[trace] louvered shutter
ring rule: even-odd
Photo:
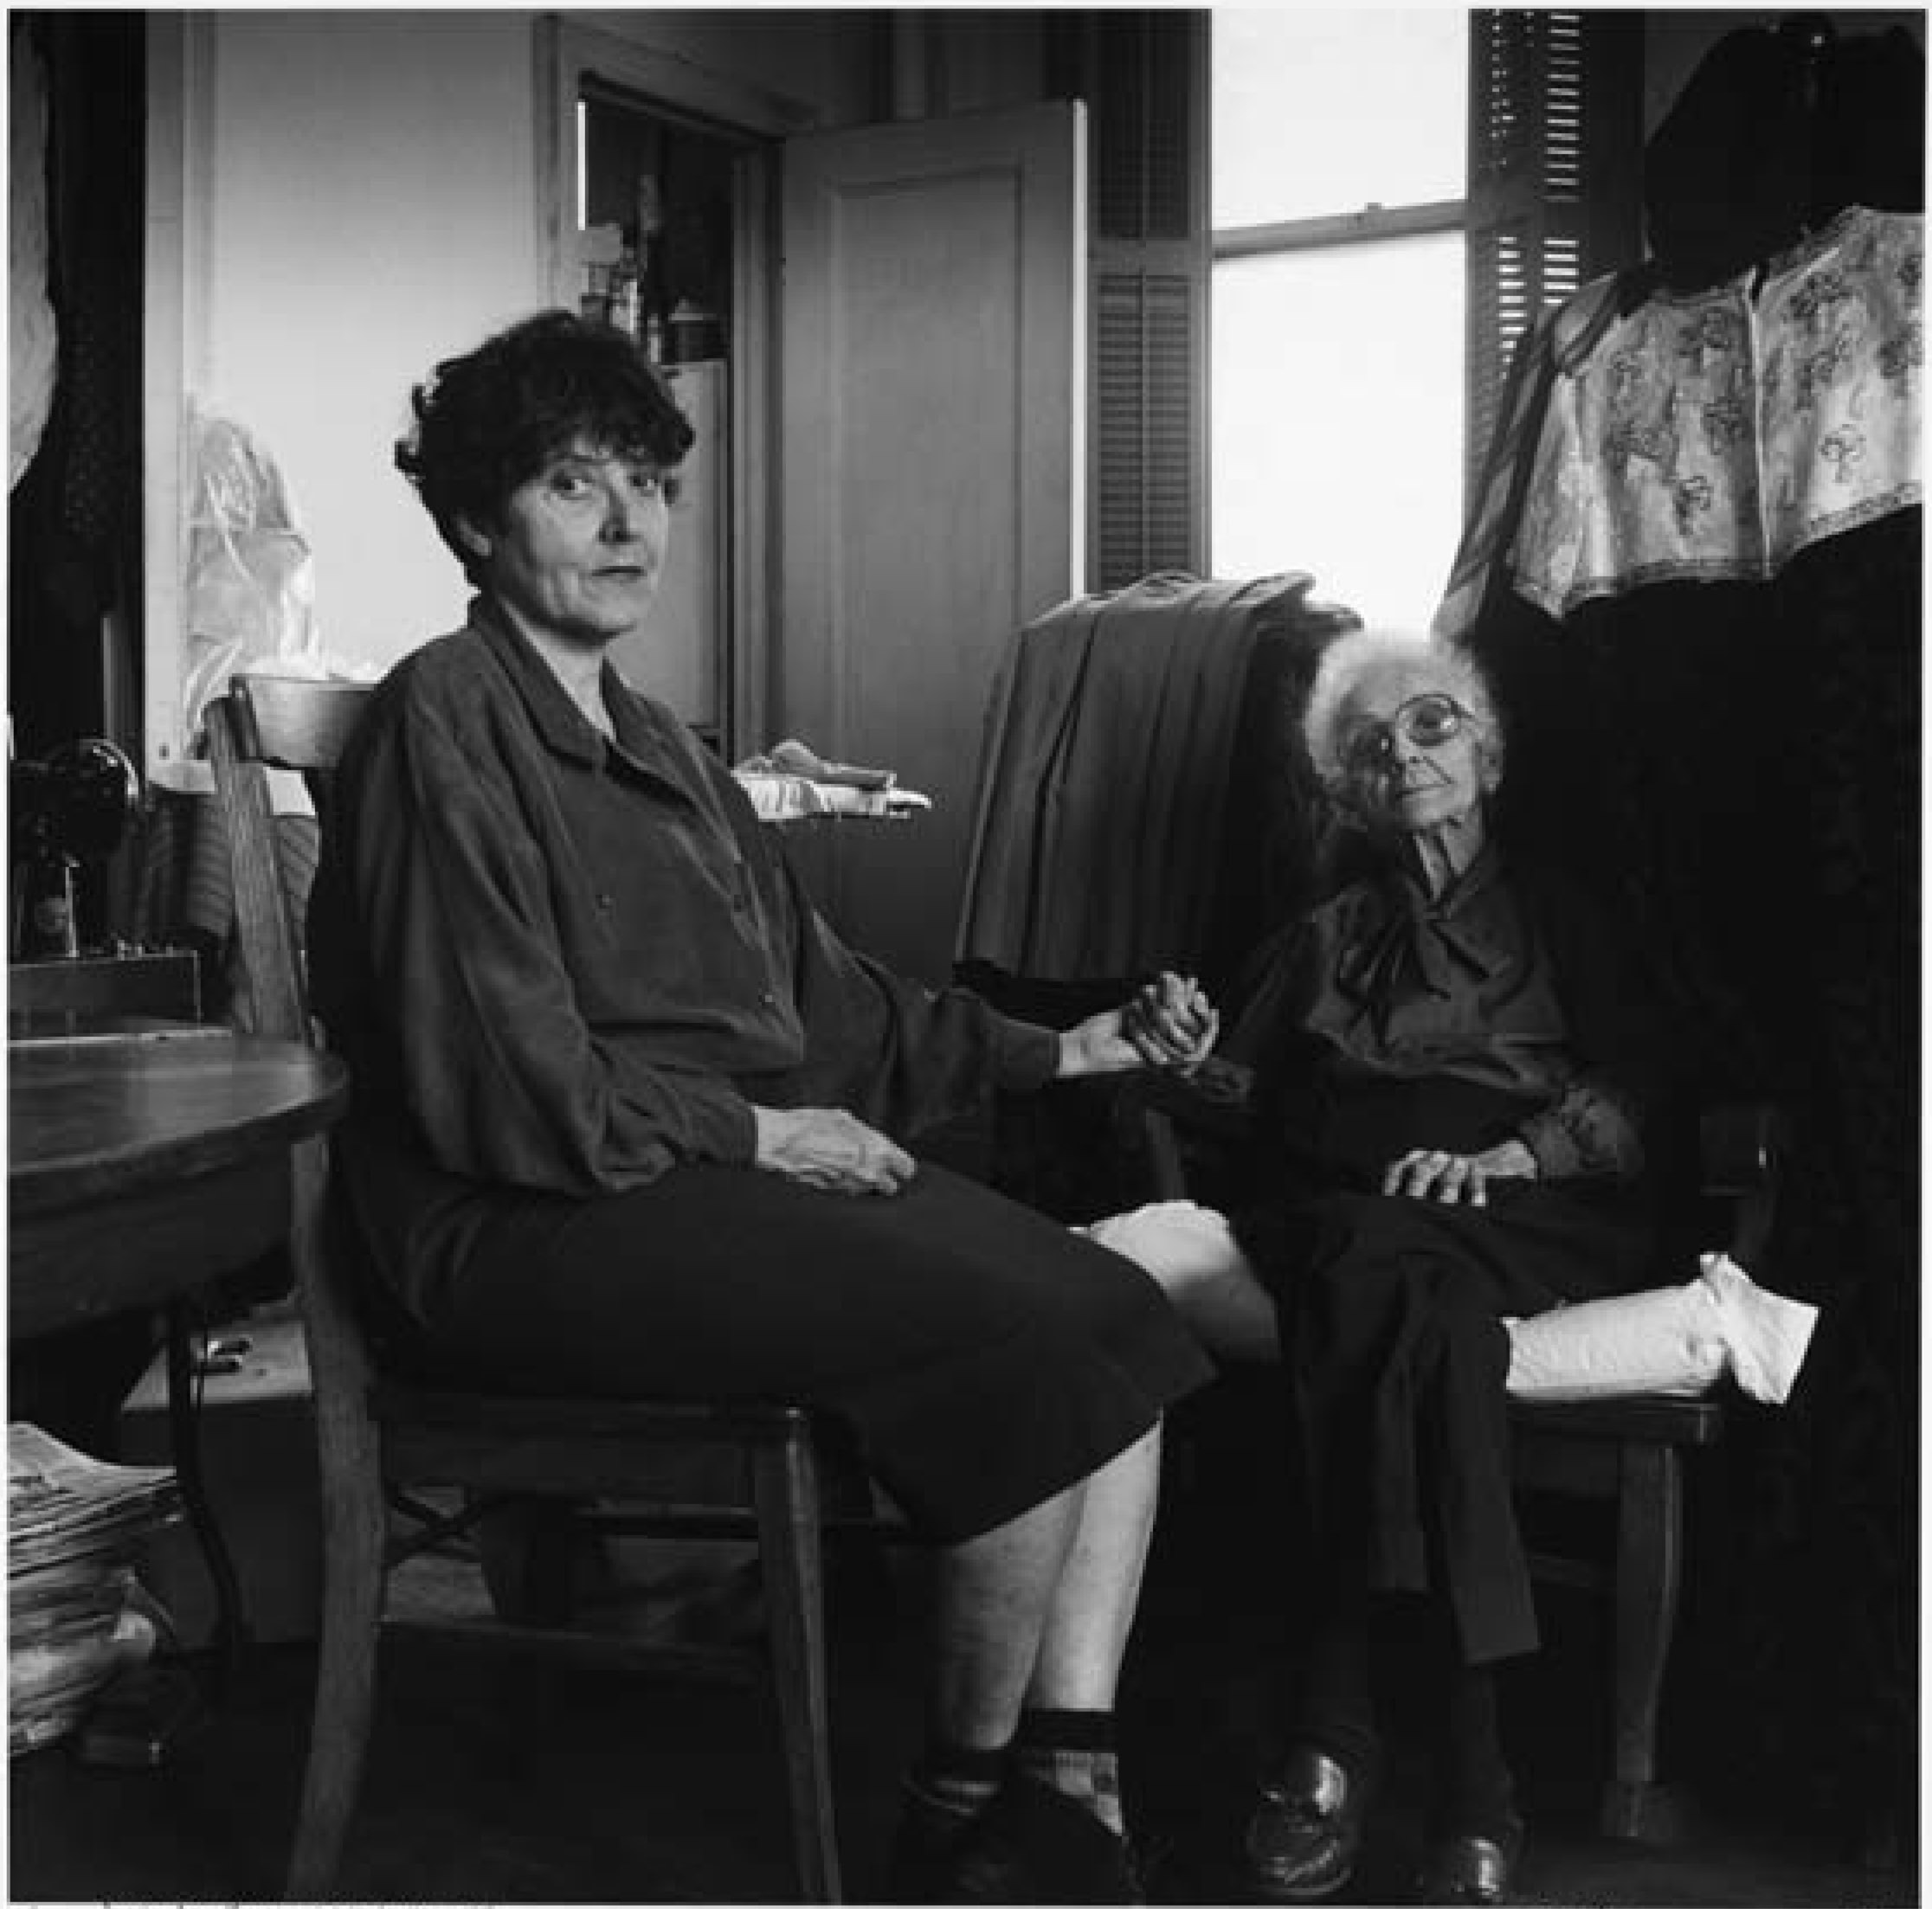
[[[1640,256],[1642,16],[1620,13],[1478,10],[1471,15],[1470,123],[1465,492],[1472,496],[1492,435],[1512,353],[1542,313],[1560,305],[1590,280]]]
[[[1092,512],[1089,587],[1117,588],[1157,569],[1204,570],[1207,556],[1206,439],[1208,271],[1206,12],[1120,13],[1089,16],[1080,51],[1080,85],[1092,104],[1094,220],[1091,282]]]

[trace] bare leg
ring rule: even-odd
[[[1225,1361],[1274,1364],[1281,1358],[1275,1306],[1221,1213],[1188,1202],[1169,1202],[1111,1217],[1085,1230],[1090,1238],[1137,1263],[1160,1284],[1173,1305],[1209,1353]]]
[[[936,1647],[931,1723],[946,1740],[966,1746],[998,1747],[1011,1739],[1023,1700],[1041,1708],[1110,1710],[1138,1598],[1157,1500],[1160,1437],[1157,1426],[1091,1476],[1003,1526],[940,1554],[936,1588]]]
[[[1113,1708],[1119,1671],[1137,1609],[1157,1501],[1161,1436],[1158,1425],[1087,1480],[1074,1539],[1047,1611],[1034,1674],[1027,1691],[1027,1704],[1039,1708],[1105,1711]]]
[[[1010,1741],[1039,1657],[1042,1636],[1081,1518],[1085,1482],[1046,1500],[1008,1523],[943,1552],[937,1560],[934,1598],[935,1654],[930,1724],[937,1739],[963,1746],[997,1750]]]
[[[911,1777],[895,1873],[905,1900],[1137,1900],[1122,1810],[1112,1713],[1120,1668],[1138,1600],[1158,1490],[1160,1432],[1157,1424],[1087,1479],[998,1529],[942,1554],[937,1585],[938,1633],[927,1749]]]
[[[1245,1260],[1212,1277],[1201,1278],[1169,1289],[1170,1299],[1210,1353],[1231,1362],[1278,1364],[1280,1359],[1278,1319],[1274,1302]]]

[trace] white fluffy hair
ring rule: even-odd
[[[1411,628],[1372,626],[1347,632],[1333,640],[1320,656],[1301,723],[1311,763],[1323,783],[1334,789],[1343,778],[1337,751],[1339,717],[1344,706],[1366,675],[1381,665],[1401,665],[1414,682],[1414,694],[1435,691],[1447,695],[1471,712],[1491,787],[1500,775],[1504,752],[1503,727],[1485,676],[1471,652]]]

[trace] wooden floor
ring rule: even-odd
[[[403,1633],[386,1643],[378,1732],[341,1889],[350,1900],[535,1903],[766,1902],[790,1899],[784,1822],[769,1716],[754,1692],[660,1681]],[[11,1772],[10,1899],[18,1902],[255,1900],[278,1893],[303,1752],[312,1658],[300,1643],[254,1649],[226,1699],[167,1766],[146,1772],[88,1768],[61,1747],[16,1760]],[[1916,1877],[1851,1867],[1816,1838],[1768,1822],[1714,1819],[1687,1799],[1688,1835],[1667,1850],[1602,1842],[1590,1829],[1602,1730],[1593,1620],[1582,1612],[1554,1625],[1551,1648],[1509,1687],[1511,1731],[1534,1831],[1519,1876],[1522,1899],[1546,1905],[1890,1906],[1917,1901]],[[1122,1705],[1130,1801],[1154,1857],[1156,1900],[1224,1902],[1235,1893],[1223,1857],[1244,1810],[1263,1709],[1253,1670],[1255,1644],[1239,1624],[1199,1622],[1184,1571],[1157,1569]],[[896,1816],[898,1777],[917,1736],[918,1584],[905,1567],[834,1585],[835,1756],[849,1896],[879,1900],[880,1858]],[[624,1621],[685,1624],[740,1621],[744,1577],[702,1582],[631,1564],[626,1574],[656,1584],[660,1594]],[[1396,1901],[1420,1816],[1414,1772],[1399,1761],[1377,1822],[1379,1854],[1354,1899]],[[413,1565],[403,1599],[448,1610],[474,1596],[454,1565]]]

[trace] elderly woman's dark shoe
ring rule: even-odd
[[[1244,1867],[1249,1895],[1262,1901],[1295,1903],[1325,1899],[1341,1891],[1352,1878],[1362,1838],[1368,1785],[1336,1759],[1311,1746],[1300,1746],[1291,1752],[1273,1778],[1263,1785],[1261,1800],[1251,1816],[1244,1841]]]
[[[1525,1834],[1521,1821],[1514,1821],[1499,1837],[1470,1833],[1440,1836],[1430,1847],[1417,1887],[1417,1902],[1431,1905],[1491,1905],[1508,1902],[1512,1875]]]

